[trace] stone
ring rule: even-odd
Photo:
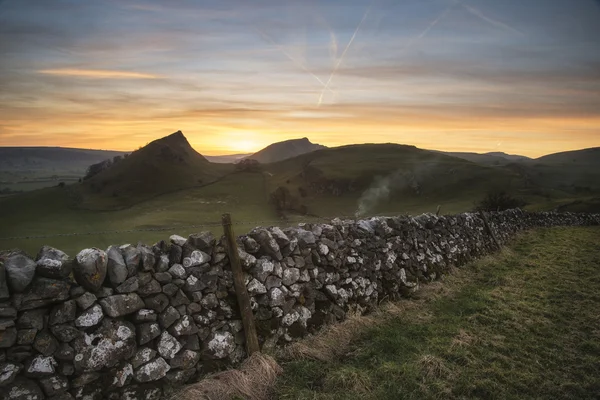
[[[121,284],[127,279],[128,275],[128,269],[124,259],[121,251],[118,246],[110,246],[106,251],[108,259],[107,266],[107,271],[108,277],[110,282],[113,287],[117,287]]]
[[[166,284],[170,282],[171,282],[172,278],[171,274],[167,272],[158,272],[154,274],[154,278],[161,284]]]
[[[88,328],[93,327],[99,324],[104,318],[104,314],[101,306],[97,304],[86,310],[83,312],[76,318],[75,322],[75,326],[79,328]]]
[[[132,365],[129,363],[122,363],[119,367],[111,371],[109,376],[113,378],[110,381],[110,385],[108,389],[125,387],[125,385],[129,384],[134,373]]]
[[[100,289],[106,277],[107,271],[107,265],[108,259],[106,254],[103,250],[96,248],[88,248],[79,252],[76,257],[73,272],[75,279],[79,285],[92,292],[94,292]]]
[[[33,344],[34,341],[38,331],[37,329],[22,329],[17,331],[17,344],[20,345],[28,345]]]
[[[65,343],[70,342],[76,338],[81,336],[84,334],[73,326],[69,325],[54,325],[56,326],[51,326],[50,330],[55,337],[60,341]]]
[[[296,234],[298,241],[298,243],[301,248],[312,247],[316,244],[316,240],[315,236],[313,232],[302,229],[297,229]]]
[[[0,332],[3,331],[8,328],[11,327],[15,326],[15,322],[14,319],[10,318],[4,318],[0,319]]]
[[[210,262],[211,256],[204,252],[200,250],[193,250],[189,257],[185,257],[183,260],[183,267],[188,268],[198,266]]]
[[[60,375],[69,376],[73,376],[75,372],[74,366],[72,364],[66,363],[61,363],[58,368],[58,372]]]
[[[128,273],[127,277],[135,276],[137,273],[138,267],[140,263],[141,259],[141,255],[139,250],[135,247],[130,244],[126,244],[119,247],[127,268]]]
[[[169,268],[169,258],[167,255],[163,254],[158,258],[155,268],[156,271],[161,273],[166,272]]]
[[[252,279],[248,284],[247,287],[248,293],[251,295],[255,295],[267,293],[267,289],[266,288],[260,281],[256,279]]]
[[[167,374],[165,378],[171,385],[176,386],[184,384],[188,382],[196,373],[196,369],[188,369],[186,370],[181,370],[171,371]]]
[[[1,331],[0,332],[0,349],[3,348],[9,348],[13,346],[16,342],[17,340],[17,329],[14,327],[10,327],[6,329]]]
[[[238,246],[238,254],[242,267],[246,269],[253,267],[257,261],[256,257],[244,251],[240,248]]]
[[[143,383],[158,380],[166,376],[167,373],[171,368],[167,362],[162,357],[158,357],[158,358],[143,365],[134,371],[134,379],[138,382]]]
[[[214,293],[210,293],[208,294],[202,298],[201,303],[202,307],[206,308],[207,309],[213,309],[217,307],[218,307],[219,303],[217,298],[215,294]]]
[[[128,294],[122,294],[110,296],[99,301],[102,307],[102,308],[107,315],[113,318],[116,318],[133,313],[145,307],[144,301],[135,293],[130,293]]]
[[[22,369],[22,365],[12,363],[0,363],[0,388],[4,387],[14,382],[15,378],[17,377],[19,373]]]
[[[187,244],[196,249],[198,249],[206,252],[210,252],[216,241],[214,235],[209,231],[203,231],[205,232],[196,233],[189,235],[187,240]]]
[[[268,276],[273,273],[274,265],[272,261],[262,258],[257,260],[254,268],[252,268],[252,275],[262,283],[264,283]]]
[[[199,362],[200,358],[200,353],[195,351],[187,350],[183,350],[172,359],[168,362],[172,368],[188,369],[192,368]]]
[[[131,360],[131,364],[135,370],[140,366],[152,360],[157,355],[157,351],[147,347],[139,349]]]
[[[171,359],[181,350],[182,346],[180,342],[174,337],[166,331],[161,334],[157,347],[159,354],[163,357],[167,359]]]
[[[44,318],[48,311],[47,309],[37,309],[23,312],[17,321],[17,327],[20,328],[35,329],[40,330],[44,328]]]
[[[36,276],[33,280],[32,284],[26,290],[23,294],[22,301],[20,308],[21,311],[39,308],[52,304],[61,302],[68,299],[71,284],[69,282]]]
[[[182,260],[183,252],[183,251],[182,247],[174,244],[170,246],[169,257],[169,265],[171,266],[175,264],[180,264]]]
[[[137,330],[138,344],[141,345],[145,344],[149,342],[157,337],[161,334],[161,330],[158,324],[159,323],[151,322],[149,323],[144,323],[137,326]]]
[[[200,345],[200,341],[198,335],[190,335],[185,338],[186,344],[185,342],[184,349],[188,350],[197,351],[201,349]]]
[[[172,297],[176,294],[179,289],[179,287],[173,283],[168,283],[162,287],[162,292],[166,294],[167,296]]]
[[[175,235],[175,234],[170,236],[170,242],[179,246],[183,246],[186,242],[186,238],[182,237],[183,236]]]
[[[139,282],[140,287],[142,287],[148,284],[153,278],[153,276],[151,272],[140,271],[137,275]]]
[[[228,357],[235,349],[235,339],[233,335],[229,332],[213,332],[209,337],[204,343],[204,353],[207,358],[214,359],[223,359]]]
[[[280,248],[277,242],[268,230],[263,228],[255,228],[247,235],[255,239],[259,243],[261,248],[265,254],[274,258],[279,261],[282,260],[283,257],[281,253]]]
[[[164,293],[159,294],[147,297],[144,299],[145,307],[153,310],[159,313],[163,311],[167,307],[169,306],[169,299]]]
[[[168,306],[158,317],[159,322],[164,329],[165,329],[169,328],[172,324],[180,318],[180,315],[178,311],[172,306]]]
[[[192,315],[198,313],[202,311],[202,309],[201,305],[196,302],[193,302],[187,306],[187,314]],[[201,299],[202,298],[198,299],[201,300]],[[195,292],[198,293],[200,292]]]
[[[134,292],[138,290],[139,288],[139,280],[137,276],[133,276],[128,278],[122,283],[118,286],[116,288],[116,292],[122,294]]]
[[[122,393],[121,400],[160,400],[162,395],[161,386],[157,386],[148,384],[141,385],[131,385],[124,389]]]
[[[54,279],[63,279],[69,276],[72,269],[72,265],[67,254],[59,250],[49,246],[43,246],[38,253],[36,260],[36,273],[41,276]]]
[[[297,268],[287,268],[283,270],[283,274],[282,283],[287,286],[289,286],[295,283],[299,280],[300,276],[300,270]]]
[[[286,246],[290,243],[290,240],[286,234],[278,227],[272,227],[269,229],[271,234],[278,244],[280,248],[282,248]]]
[[[54,325],[61,324],[73,321],[75,318],[77,309],[75,300],[68,300],[61,304],[57,305],[53,307],[50,313],[49,320],[49,325]]]
[[[76,378],[72,380],[72,386],[75,387],[81,387],[89,385],[94,382],[98,381],[101,377],[102,376],[100,373],[96,372],[87,372],[89,373],[84,373],[80,375]]]
[[[4,260],[4,267],[9,288],[14,293],[21,293],[30,285],[34,277],[36,269],[36,263],[25,255],[20,253],[10,253]]]
[[[105,320],[99,329],[92,334],[84,333],[84,337],[75,339],[73,346],[77,352],[74,358],[74,366],[77,371],[88,372],[92,372],[99,371],[103,368],[114,366],[117,362],[131,358],[135,354],[136,346],[136,335],[134,326],[130,322],[115,320]]]
[[[140,266],[143,271],[153,271],[155,262],[155,257],[153,252],[149,246],[139,244],[137,248],[140,253],[141,261]]]
[[[188,297],[184,294],[182,290],[178,290],[175,295],[171,298],[170,302],[171,306],[176,307],[183,305],[191,304],[190,303],[190,301]]]
[[[143,296],[147,296],[153,294],[161,293],[162,292],[162,288],[160,284],[157,280],[153,279],[151,281],[142,287],[140,287],[137,291],[139,295]]]
[[[184,279],[187,277],[188,271],[180,264],[174,264],[169,268],[168,272],[172,275],[173,278],[178,279]]]
[[[244,248],[246,252],[254,254],[260,250],[260,246],[257,241],[250,237],[245,237],[243,240]]]
[[[65,392],[69,389],[69,382],[67,378],[59,375],[56,375],[51,377],[40,379],[39,383],[42,388],[44,392],[47,396],[53,396]]]
[[[198,329],[192,318],[188,315],[183,315],[170,329],[170,333],[175,336],[185,336],[195,334],[198,332]]]
[[[10,299],[10,292],[8,287],[6,270],[5,269],[4,264],[0,259],[0,300]]]
[[[2,389],[2,394],[6,396],[4,399],[9,400],[44,400],[44,396],[42,390],[35,381],[28,379],[21,378],[17,378],[13,383]]]
[[[139,309],[133,316],[133,321],[137,323],[148,322],[152,322],[156,321],[158,316],[156,312],[156,311],[148,309]]]
[[[80,296],[75,300],[80,309],[85,310],[94,305],[97,300],[97,298],[94,294],[87,292],[86,292]]]
[[[103,387],[99,381],[97,381],[92,384],[80,387],[74,388],[71,392],[75,399],[76,400],[103,400],[102,391]]]
[[[54,355],[56,359],[63,361],[71,361],[74,359],[75,355],[75,350],[69,344],[65,343],[61,343],[58,348],[55,354]]]
[[[274,287],[276,288],[272,288],[269,292],[269,305],[272,307],[283,306],[285,303],[285,295],[281,289],[282,288]]]
[[[46,330],[41,330],[37,335],[34,342],[33,347],[40,353],[45,356],[49,356],[54,354],[57,350],[59,346],[57,339]]]
[[[99,290],[94,293],[94,294],[97,298],[98,299],[102,299],[113,295],[114,294],[114,290],[111,288],[106,286],[102,286]]]
[[[74,400],[74,397],[68,392],[63,392],[48,398],[48,400]]]
[[[55,373],[55,367],[58,365],[54,357],[50,356],[37,355],[26,363],[24,372],[26,376],[35,378],[39,378],[52,375]]]

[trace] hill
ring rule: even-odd
[[[245,158],[248,159],[253,159],[258,161],[261,163],[270,163],[279,161],[294,157],[303,154],[326,148],[325,146],[311,143],[308,138],[303,138],[301,139],[295,139],[274,143],[259,151]]]
[[[78,207],[94,209],[109,209],[126,207],[159,195],[183,189],[205,185],[213,182],[220,178],[233,169],[232,165],[211,163],[192,148],[182,132],[178,131],[166,137],[154,141],[123,159],[79,185],[74,186],[73,190],[78,198]]]
[[[85,175],[88,166],[105,160],[124,155],[125,152],[56,147],[0,147],[0,189],[9,189],[15,191],[26,191],[56,185],[59,181],[68,182],[76,181]]]
[[[320,150],[264,166],[264,170],[269,175],[268,185],[272,200],[279,209],[321,215],[352,215],[356,212],[363,214],[377,212],[409,210],[427,203],[433,212],[437,204],[444,203],[453,208],[468,209],[490,189],[501,188],[517,192],[524,188],[523,182],[514,171],[483,166],[458,158],[410,146],[391,144],[366,144],[345,146]]]
[[[483,165],[494,166],[503,166],[509,164],[513,162],[517,162],[526,161],[531,159],[527,157],[518,155],[511,155],[501,152],[478,153],[466,152],[439,152],[441,153],[466,160]]]

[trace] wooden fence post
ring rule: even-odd
[[[230,214],[222,214],[222,223],[227,244],[227,250],[233,274],[233,278],[235,290],[244,328],[248,357],[256,352],[260,351],[254,320],[254,316],[251,309],[250,300],[244,281],[244,276],[239,257],[237,245],[234,234]]]
[[[437,208],[436,212],[436,216],[439,216],[441,209],[441,205],[438,205]]]
[[[497,246],[499,250],[501,247],[495,235],[490,226],[486,215],[484,211],[480,209],[479,213],[482,219],[483,219],[484,225],[486,229],[491,236],[496,246]]]

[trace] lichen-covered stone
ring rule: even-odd
[[[104,317],[104,314],[101,306],[97,304],[83,312],[76,318],[75,322],[75,326],[79,328],[89,328],[97,325],[101,322]]]
[[[135,293],[130,293],[128,294],[122,294],[110,296],[99,301],[102,307],[102,308],[107,315],[113,318],[116,318],[133,313],[145,307],[144,301]]]
[[[137,291],[139,288],[139,280],[137,276],[133,276],[126,279],[126,280],[116,287],[116,292],[120,294],[121,294],[131,293]]]
[[[169,362],[170,366],[173,368],[189,369],[194,367],[198,363],[200,359],[200,353],[195,351],[187,350],[183,350],[172,359]]]
[[[89,372],[98,371],[106,367],[110,367],[114,365],[119,361],[128,359],[134,355],[136,344],[136,336],[134,326],[129,322],[114,320],[105,320],[99,330],[91,334],[85,333],[83,337],[77,339],[74,346],[77,351],[74,360],[75,368],[79,371]]]
[[[174,337],[166,331],[162,333],[162,334],[157,345],[158,351],[161,356],[167,359],[171,359],[181,350],[182,346],[180,342]]]
[[[194,334],[198,332],[198,329],[192,318],[188,315],[183,315],[169,330],[172,335],[177,336],[185,336]]]
[[[158,380],[166,376],[167,373],[171,368],[167,362],[161,357],[159,357],[143,365],[134,371],[134,378],[137,382],[142,383]]]
[[[189,256],[183,259],[183,267],[188,268],[198,266],[207,263],[211,260],[211,256],[204,252],[200,250],[194,250]]]
[[[136,369],[140,366],[152,360],[157,354],[156,350],[146,347],[139,349],[136,353],[134,357],[132,358],[131,363],[134,369]]]
[[[145,308],[151,309],[159,313],[163,311],[167,307],[169,306],[169,298],[165,294],[161,293],[156,295],[155,295],[144,298]]]
[[[106,252],[108,258],[107,265],[107,271],[109,280],[112,286],[116,287],[123,283],[127,279],[128,275],[128,269],[122,253],[120,248],[116,246],[110,246]]]
[[[40,250],[36,258],[36,273],[44,277],[55,279],[62,279],[67,277],[71,273],[72,265],[67,254],[59,250],[49,246],[43,246]]]
[[[61,393],[66,392],[69,388],[69,382],[67,378],[59,375],[49,377],[38,380],[46,396],[54,396]]]
[[[158,315],[155,310],[145,309],[139,309],[133,316],[133,321],[137,323],[148,322],[153,322],[157,320]]]
[[[57,350],[59,346],[57,339],[47,330],[41,330],[37,335],[34,342],[33,347],[40,353],[45,356],[49,356],[54,354]]]
[[[235,339],[233,335],[229,332],[213,332],[205,342],[204,351],[207,358],[214,359],[223,359],[228,357],[235,349]]]
[[[284,269],[283,274],[282,283],[287,286],[289,286],[297,282],[300,277],[300,273],[299,269],[295,268],[288,268]]]
[[[80,309],[85,310],[92,306],[97,301],[97,297],[93,294],[89,292],[85,292],[75,300]]]
[[[24,371],[26,376],[38,378],[53,375],[55,372],[55,367],[58,365],[54,357],[50,356],[37,355],[26,363]]]
[[[157,337],[161,334],[161,330],[158,323],[143,323],[137,326],[138,340],[138,344],[141,345],[145,344],[149,342]]]
[[[216,241],[214,235],[209,231],[203,231],[205,232],[196,233],[189,235],[186,245],[187,244],[194,248],[207,252],[212,248]]]
[[[9,363],[0,363],[0,389],[14,382],[15,378],[17,377],[19,373],[22,369],[21,365],[8,362]]]
[[[98,291],[106,278],[108,258],[106,254],[103,250],[96,248],[90,248],[80,251],[77,255],[73,270],[74,277],[78,284],[92,292]]]
[[[138,269],[141,259],[141,255],[139,250],[134,246],[130,244],[126,244],[119,247],[126,265],[128,273],[127,277],[136,276]]]
[[[13,383],[2,389],[2,393],[6,396],[5,399],[8,400],[44,400],[44,396],[42,390],[35,381],[28,379],[21,378],[17,378]]]

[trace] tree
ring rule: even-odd
[[[476,211],[501,211],[509,209],[518,208],[528,204],[521,199],[513,197],[504,191],[492,191],[487,193],[487,194],[476,206]]]
[[[97,163],[89,166],[83,179],[86,180],[91,178],[101,172],[107,169],[112,165],[112,161],[109,159]]]

